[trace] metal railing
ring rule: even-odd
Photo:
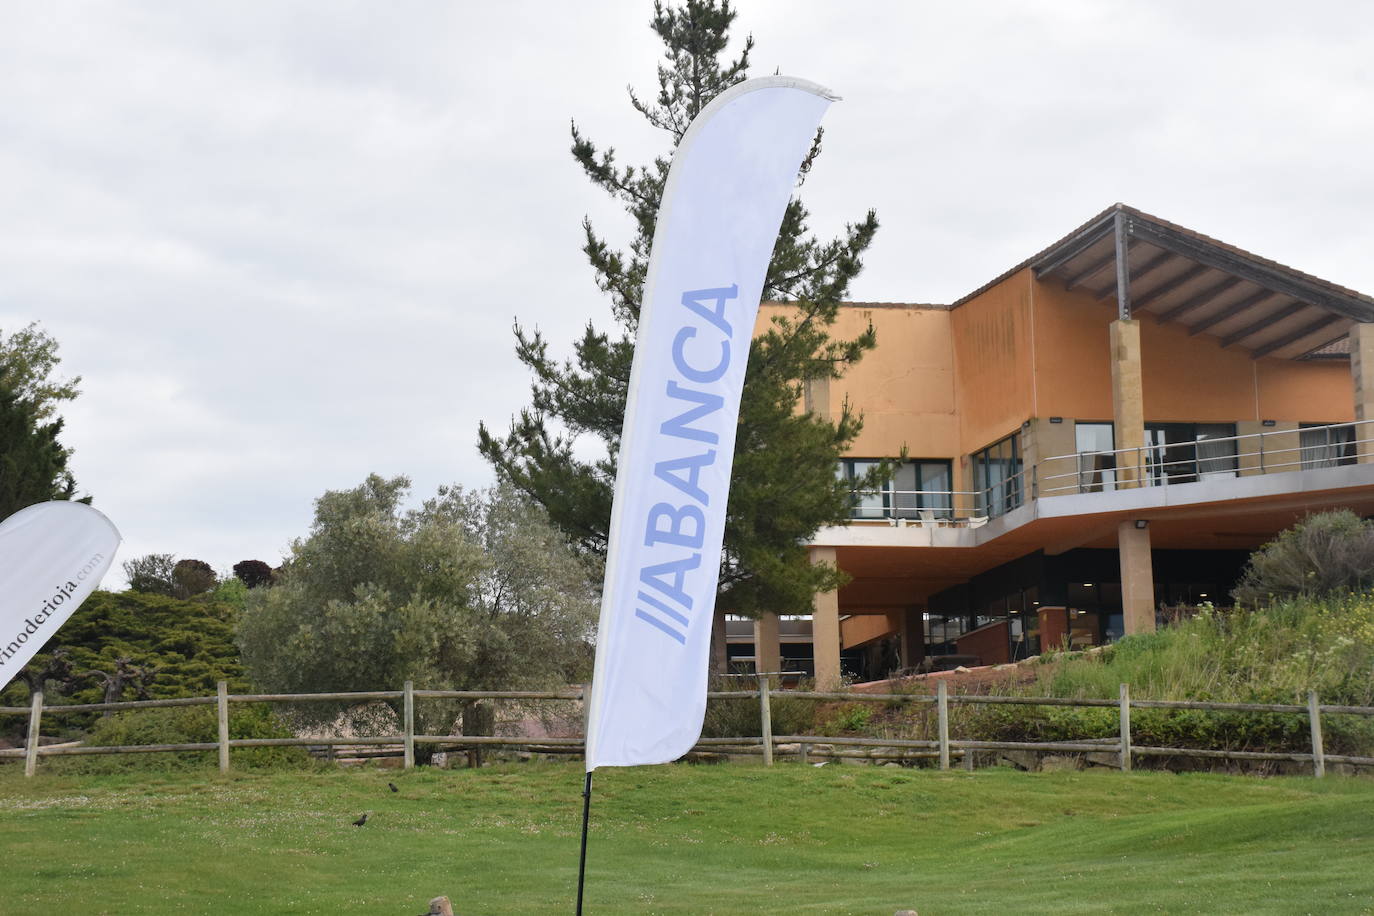
[[[1295,429],[1275,429],[1241,435],[1200,439],[1186,442],[1156,443],[1134,448],[1087,451],[1043,458],[1037,465],[1037,493],[1041,496],[1114,491],[1118,489],[1175,485],[1209,478],[1255,476],[1360,463],[1360,452],[1374,452],[1373,421],[1354,421]],[[1321,433],[1323,443],[1302,445],[1302,436]],[[1069,470],[1058,473],[1047,473],[1049,467],[1071,465]],[[1275,445],[1275,441],[1298,441],[1293,445]],[[1085,468],[1085,459],[1091,460],[1094,466]]]
[[[985,488],[972,490],[902,490],[890,488],[856,489],[852,491],[855,502],[851,509],[850,518],[857,521],[886,521],[893,522],[978,524],[1017,508],[1035,496],[1035,467],[1023,467],[1021,471]],[[882,499],[882,506],[862,502],[866,500]]]
[[[1255,476],[1350,465],[1374,460],[1374,420],[1367,420],[1170,443],[1157,443],[1134,448],[1077,452],[1043,458],[1000,482],[979,490],[899,490],[886,488],[853,490],[855,502],[850,514],[852,521],[976,526],[1040,497],[1117,491],[1123,489],[1177,485],[1211,478]],[[1302,444],[1303,436],[1322,436],[1319,444]]]

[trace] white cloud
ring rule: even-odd
[[[420,494],[447,480],[482,485],[491,475],[473,448],[479,419],[499,428],[528,400],[528,378],[512,357],[511,323],[517,315],[565,346],[589,318],[605,324],[607,312],[579,250],[584,213],[614,239],[625,237],[620,213],[585,181],[568,155],[570,118],[632,162],[660,152],[662,140],[628,108],[625,84],[651,91],[658,54],[646,2],[458,4],[306,2],[225,5],[57,1],[8,9],[0,54],[0,330],[38,320],[61,341],[65,370],[85,376],[83,397],[65,412],[79,480],[126,533],[125,557],[156,550],[203,558],[222,568],[249,556],[273,561],[309,524],[311,500],[325,489],[355,485],[368,471],[412,475]],[[1374,192],[1367,152],[1374,144],[1374,68],[1367,62],[1374,17],[1363,4],[1104,3],[850,4],[743,2],[738,31],[756,34],[755,73],[781,69],[828,83],[847,98],[827,115],[826,152],[804,189],[819,229],[832,232],[873,205],[884,222],[855,298],[944,302],[966,293],[1118,199],[1356,289],[1374,290],[1366,207]]]

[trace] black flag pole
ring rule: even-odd
[[[583,908],[583,895],[590,806],[592,782],[592,773],[590,769],[586,774],[583,795],[584,801],[582,821],[581,844],[578,879],[576,909],[577,916],[582,916]]]

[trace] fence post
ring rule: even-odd
[[[810,746],[808,742],[799,742],[799,757],[802,764],[809,764],[809,752]]]
[[[1131,720],[1129,686],[1125,683],[1121,683],[1119,688],[1120,702],[1120,769],[1124,772],[1131,772],[1132,766]]]
[[[1317,693],[1313,690],[1308,692],[1308,705],[1311,735],[1314,776],[1318,778],[1324,777],[1325,768],[1324,759],[1324,746],[1321,726],[1320,709]]]
[[[413,681],[408,680],[404,682],[403,693],[404,758],[403,765],[404,769],[409,769],[413,767],[415,762],[414,747],[414,704]]]
[[[770,688],[769,679],[766,674],[760,674],[758,678],[760,703],[761,729],[763,744],[763,761],[765,766],[771,766],[773,762],[773,751],[771,713]]]
[[[950,767],[949,725],[948,720],[948,689],[946,680],[942,679],[937,682],[937,713],[939,752],[939,769],[947,771]]]
[[[228,773],[230,768],[229,749],[229,723],[227,681],[219,680],[217,686],[218,753],[219,769],[221,773]]]
[[[41,690],[33,692],[31,700],[31,711],[25,747],[25,777],[35,776],[38,754],[40,723],[43,705],[43,694]]]

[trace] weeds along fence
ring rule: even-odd
[[[1307,763],[1316,777],[1324,777],[1327,764],[1374,767],[1374,757],[1325,754],[1321,719],[1325,715],[1374,716],[1374,706],[1323,705],[1312,691],[1305,705],[1131,699],[1128,685],[1122,683],[1117,699],[952,695],[940,680],[935,694],[786,691],[780,695],[792,699],[931,706],[936,714],[936,738],[926,739],[773,734],[771,675],[758,675],[758,688],[709,692],[708,700],[758,699],[760,734],[755,736],[700,738],[694,751],[759,754],[769,766],[784,745],[804,763],[812,758],[928,759],[947,770],[957,758],[970,770],[978,752],[1012,751],[1114,755],[1120,770],[1129,771],[1136,758],[1161,757]],[[230,694],[222,681],[215,696],[139,701],[44,706],[42,692],[35,692],[29,707],[0,707],[0,716],[28,715],[24,748],[0,749],[0,759],[22,757],[26,776],[34,776],[40,757],[202,751],[217,751],[220,772],[229,772],[231,749],[286,746],[338,748],[400,746],[405,769],[414,766],[417,744],[453,750],[470,750],[496,746],[581,755],[584,737],[530,737],[487,735],[416,735],[414,709],[416,699],[445,699],[469,702],[534,701],[580,701],[585,697],[580,687],[551,691],[476,691],[418,690],[408,681],[401,690],[303,694]],[[1143,746],[1131,742],[1131,711],[1137,709],[1189,710],[1222,713],[1281,714],[1306,717],[1311,733],[1309,753]],[[41,745],[43,716],[199,705],[216,706],[218,731],[216,742],[117,746]],[[380,736],[260,738],[231,738],[229,704],[323,702],[364,703],[401,702],[400,734]],[[949,709],[954,705],[998,705],[1112,708],[1118,711],[1119,729],[1117,737],[1045,742],[968,740],[951,737]]]

